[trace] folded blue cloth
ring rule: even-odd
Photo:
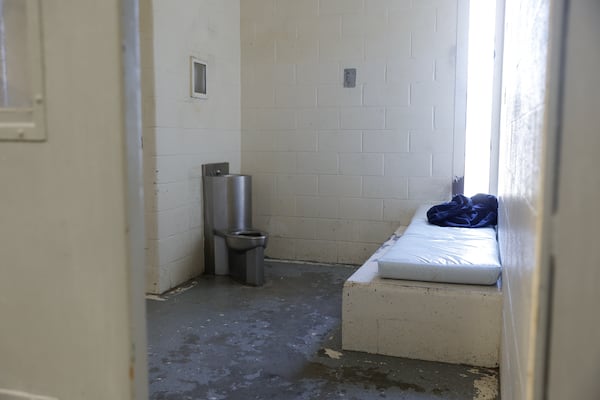
[[[498,202],[495,196],[487,194],[478,194],[470,198],[463,195],[455,195],[450,202],[433,206],[428,210],[427,215],[429,223],[440,226],[455,227],[477,228],[493,226],[497,224],[497,216]]]

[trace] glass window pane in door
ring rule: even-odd
[[[0,108],[32,108],[32,103],[28,34],[27,0],[0,0]]]

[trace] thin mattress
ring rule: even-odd
[[[464,284],[491,285],[496,283],[501,272],[501,267],[495,228],[464,228],[444,227],[428,224],[426,213],[430,206],[420,206],[410,224],[404,233],[389,250],[389,251],[378,260],[378,267],[379,275],[384,278]]]

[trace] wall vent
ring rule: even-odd
[[[207,99],[207,63],[198,59],[194,57],[190,57],[191,79],[191,97],[196,98]]]

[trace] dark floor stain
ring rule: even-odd
[[[311,361],[302,372],[302,378],[315,379],[324,379],[335,382],[347,384],[362,385],[364,389],[369,389],[373,387],[377,390],[382,390],[394,387],[399,388],[404,391],[411,390],[420,393],[424,393],[426,389],[418,385],[410,383],[406,383],[389,379],[388,373],[382,373],[376,368],[367,368],[355,366],[349,367],[345,366],[337,367],[332,367]]]
[[[228,340],[231,338],[230,335],[224,334],[215,334],[217,335],[211,337],[205,341],[205,344],[210,345],[223,345],[227,344]]]
[[[190,345],[196,345],[200,344],[200,338],[198,335],[194,334],[189,334],[185,336],[184,343]]]

